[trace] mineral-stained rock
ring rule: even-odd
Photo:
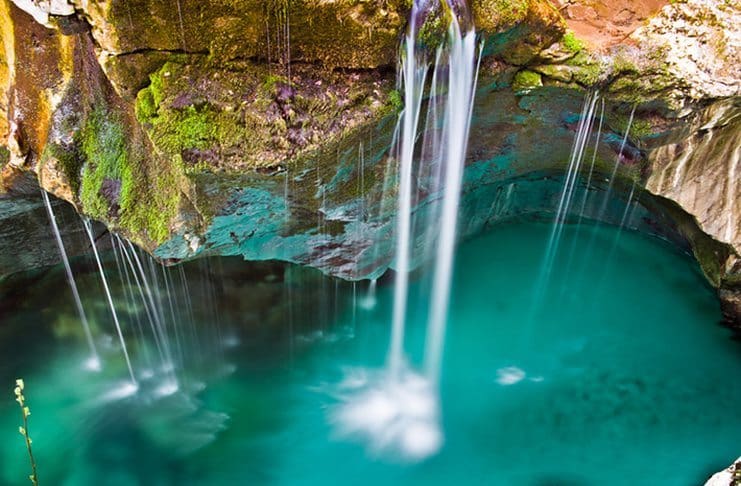
[[[717,240],[741,249],[741,96],[716,102],[681,122],[681,127],[666,136],[651,141],[650,160],[650,175],[646,184],[648,190],[675,201],[687,211],[695,216],[701,228]]]
[[[101,63],[115,86],[125,90],[146,83],[147,75],[159,67],[155,60],[163,54],[200,53],[219,61],[256,59],[284,64],[291,62],[320,63],[331,68],[367,69],[395,64],[399,35],[406,22],[408,3],[402,0],[386,0],[380,3],[361,0],[240,0],[220,1],[178,0],[172,3],[155,0],[124,0],[102,1],[94,0],[79,3],[93,28],[93,35],[100,48]],[[137,66],[138,61],[144,63],[150,70]]]
[[[292,67],[290,81],[285,71],[272,72],[269,66],[248,61],[231,64],[226,68],[185,57],[179,62],[169,62],[151,76],[151,85],[138,93],[136,111],[137,117],[147,131],[156,148],[170,158],[180,158],[186,172],[206,168],[234,171],[274,167],[318,149],[363,124],[377,120],[396,109],[388,95],[393,85],[376,71],[366,71],[347,74],[322,70],[310,65],[298,64]]]
[[[249,258],[284,258],[351,278],[376,275],[390,264],[395,172],[390,145],[402,99],[394,87],[397,52],[411,4],[410,0],[175,0],[74,0],[74,15],[65,1],[43,2],[0,0],[0,143],[0,196],[34,193],[31,179],[165,260],[219,254],[239,254]],[[710,281],[721,290],[731,316],[738,289],[740,235],[739,138],[739,6],[724,0],[682,0],[666,5],[653,19],[642,20],[666,1],[651,0],[639,8],[621,9],[629,0],[560,1],[561,13],[547,0],[473,0],[473,18],[484,44],[464,189],[465,235],[477,232],[495,215],[547,209],[557,193],[558,175],[567,165],[585,88],[605,94],[604,125],[598,141],[587,149],[586,159],[595,161],[594,191],[616,192],[608,212],[593,206],[591,214],[612,222],[623,210],[624,192],[636,187],[645,218],[630,227],[670,236],[694,252]],[[605,43],[581,38],[576,22],[593,24],[606,32]],[[422,183],[419,193],[421,215],[435,197]],[[517,188],[541,186],[543,194],[532,200]],[[624,43],[617,41],[640,23],[646,23]],[[21,4],[41,22],[16,6]]]

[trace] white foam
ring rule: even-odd
[[[369,311],[374,309],[376,307],[377,301],[376,297],[373,295],[368,295],[358,300],[358,307],[363,310]]]
[[[125,382],[112,389],[105,393],[100,397],[101,401],[106,402],[119,400],[133,395],[138,391],[139,387],[135,384],[131,382]]]
[[[83,364],[83,368],[89,371],[93,371],[98,372],[102,370],[102,365],[100,360],[97,356],[93,356],[86,360]]]
[[[347,370],[345,379],[340,383],[338,392],[334,394],[342,402],[331,409],[330,419],[338,437],[354,439],[364,444],[370,453],[389,459],[416,462],[427,458],[437,453],[443,445],[443,436],[439,422],[439,402],[433,387],[427,379],[405,368],[396,380],[385,371],[371,372],[361,369]]]
[[[155,389],[155,395],[161,397],[168,396],[173,394],[177,392],[179,389],[178,383],[173,380],[168,380]]]
[[[509,367],[501,368],[497,370],[497,375],[496,382],[500,385],[504,386],[508,386],[516,384],[525,379],[526,373],[521,369],[517,367],[511,366]]]

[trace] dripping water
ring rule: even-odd
[[[48,195],[45,190],[41,190],[42,195],[50,222],[60,253],[65,270],[66,278],[73,295],[75,306],[79,316],[90,351],[91,355],[90,359],[86,363],[86,367],[96,371],[101,369],[101,363],[97,349],[91,333],[90,326],[86,316],[68,258],[56,220]]]
[[[138,384],[133,369],[124,337],[122,331],[118,316],[110,289],[100,257],[92,230],[92,225],[89,219],[83,219],[83,225],[91,245],[107,301],[115,326],[125,360],[130,376],[133,387],[138,389]]]

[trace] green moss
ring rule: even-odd
[[[141,89],[137,94],[135,108],[135,113],[138,121],[142,123],[146,123],[157,114],[157,105],[154,100],[152,89]]]
[[[732,274],[727,274],[723,276],[722,283],[722,288],[735,289],[741,289],[741,273],[730,273]]]
[[[267,93],[273,94],[275,92],[277,84],[282,84],[289,85],[290,81],[286,77],[271,73],[266,76],[262,84],[263,90]]]
[[[0,169],[6,165],[9,162],[10,158],[10,154],[9,150],[5,147],[4,146],[0,146]]]
[[[568,30],[561,39],[561,43],[566,50],[573,53],[577,53],[583,50],[585,46],[583,42],[575,36],[572,30]]]
[[[136,174],[129,187],[134,190],[125,190],[123,185],[120,202],[121,208],[120,225],[136,230],[145,229],[149,237],[157,243],[162,243],[168,239],[170,231],[168,226],[177,213],[180,200],[180,193],[178,189],[175,172],[171,167],[159,173],[152,180],[148,180],[143,171]]]
[[[41,164],[45,166],[51,159],[55,160],[59,169],[64,175],[73,192],[79,191],[80,187],[80,172],[84,159],[83,155],[79,149],[79,137],[76,137],[75,142],[69,148],[53,142],[46,143],[41,159]]]
[[[422,26],[417,36],[418,41],[424,46],[430,49],[434,49],[444,41],[446,34],[447,27],[449,24],[449,13],[446,8],[444,12],[439,12],[431,18],[428,18],[427,20]]]
[[[96,107],[90,114],[82,131],[82,148],[86,161],[82,174],[82,181],[80,189],[80,198],[85,212],[97,219],[107,219],[109,211],[109,202],[101,195],[100,190],[105,179],[117,180],[121,182],[121,197],[132,189],[132,177],[129,165],[129,153],[125,136],[125,131],[121,122],[116,115],[100,107]]]
[[[638,73],[639,69],[637,65],[630,59],[624,55],[615,55],[612,60],[612,71],[615,73]]]
[[[521,22],[529,10],[530,6],[531,0],[482,0],[474,4],[474,10],[485,14],[490,17],[494,17],[494,21],[501,27],[511,26]]]
[[[135,234],[145,232],[151,240],[160,243],[169,237],[169,224],[176,214],[180,196],[177,186],[176,173],[171,166],[153,167],[153,160],[144,160],[139,149],[127,140],[129,133],[119,114],[103,107],[96,107],[88,116],[81,132],[82,150],[85,161],[83,168],[79,196],[85,213],[97,219],[116,223]],[[101,193],[101,187],[106,179],[120,182],[120,191],[118,201],[108,201]],[[111,210],[111,205],[116,204],[120,207],[116,215]]]
[[[583,50],[567,62],[567,64],[573,67],[573,77],[574,81],[583,86],[589,87],[598,83],[604,75],[604,66],[601,65],[600,62],[588,55]]]
[[[609,123],[612,130],[619,134],[623,134],[628,130],[629,137],[634,140],[639,140],[642,138],[652,134],[653,130],[650,121],[640,118],[640,114],[636,113],[632,122],[628,125],[630,118],[628,114],[619,113],[611,116]]]
[[[522,70],[515,75],[512,86],[513,90],[518,93],[527,92],[535,88],[543,86],[542,77],[539,73],[527,70]]]
[[[402,95],[399,90],[394,89],[389,92],[388,97],[388,105],[392,110],[397,112],[402,110],[404,105]]]

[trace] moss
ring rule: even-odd
[[[600,82],[604,74],[604,66],[601,65],[600,62],[582,51],[567,62],[567,64],[573,67],[573,77],[574,81],[583,86],[590,87]]]
[[[473,7],[476,24],[489,31],[494,32],[503,28],[512,26],[522,21],[528,13],[531,4],[531,0],[482,0],[474,3]]]
[[[640,71],[636,63],[627,56],[618,54],[612,58],[612,69],[613,73],[639,73]]]
[[[265,78],[262,84],[262,87],[265,92],[270,94],[274,93],[278,84],[290,85],[290,80],[284,76],[279,75],[270,73]]]
[[[82,150],[85,162],[82,172],[82,181],[80,187],[80,199],[84,212],[97,219],[114,222],[136,234],[144,231],[151,240],[160,243],[169,237],[169,224],[176,214],[180,196],[176,179],[176,172],[169,166],[154,168],[151,160],[144,160],[139,149],[129,142],[127,128],[119,114],[99,105],[93,109],[87,118],[81,132]],[[120,185],[117,201],[107,199],[101,190],[105,180],[117,181]]]
[[[402,110],[404,105],[402,95],[399,90],[395,89],[389,92],[388,97],[388,101],[387,105],[394,111],[397,112]]]
[[[723,276],[722,281],[722,287],[729,289],[741,289],[741,273],[731,273]]]
[[[527,70],[522,70],[517,73],[514,78],[512,87],[515,92],[520,93],[525,93],[535,88],[543,86],[542,77],[539,73]]]
[[[147,123],[152,117],[156,116],[157,110],[157,105],[154,101],[154,97],[151,89],[143,89],[138,92],[136,97],[135,112],[137,119],[142,123]]]
[[[145,177],[143,172],[137,173],[129,187],[134,190],[123,190],[127,186],[122,184],[122,189],[120,202],[121,206],[121,212],[120,225],[137,230],[142,228],[146,230],[150,238],[159,244],[166,241],[169,236],[169,224],[176,215],[180,200],[180,193],[178,189],[175,172],[171,170],[162,171],[154,178],[153,187]],[[140,200],[147,198],[145,203]]]
[[[89,116],[82,131],[82,148],[86,161],[83,170],[80,197],[85,212],[97,219],[107,219],[110,211],[109,203],[101,193],[101,188],[105,179],[117,180],[121,182],[121,196],[132,189],[131,178],[131,171],[128,158],[129,154],[126,144],[125,131],[121,122],[116,115],[100,107],[96,107]]]
[[[0,169],[6,165],[9,162],[10,158],[10,154],[9,150],[5,147],[4,146],[0,146]]]
[[[583,42],[575,36],[574,31],[568,30],[561,39],[561,43],[566,50],[573,53],[577,53],[583,50],[585,46]]]
[[[79,149],[79,140],[76,139],[69,147],[52,142],[47,143],[41,158],[42,165],[44,165],[51,159],[55,160],[59,169],[64,175],[73,192],[77,193],[80,188],[80,172],[84,159],[82,154]]]
[[[629,129],[629,137],[634,140],[639,140],[653,134],[654,132],[651,122],[648,120],[640,118],[640,114],[636,114],[629,128],[628,123],[630,119],[628,115],[622,114],[614,115],[610,123],[613,130],[618,133],[624,134]]]
[[[444,41],[449,23],[449,12],[447,8],[444,12],[439,12],[431,18],[428,18],[422,26],[417,36],[418,42],[423,46],[429,49],[434,49]]]

